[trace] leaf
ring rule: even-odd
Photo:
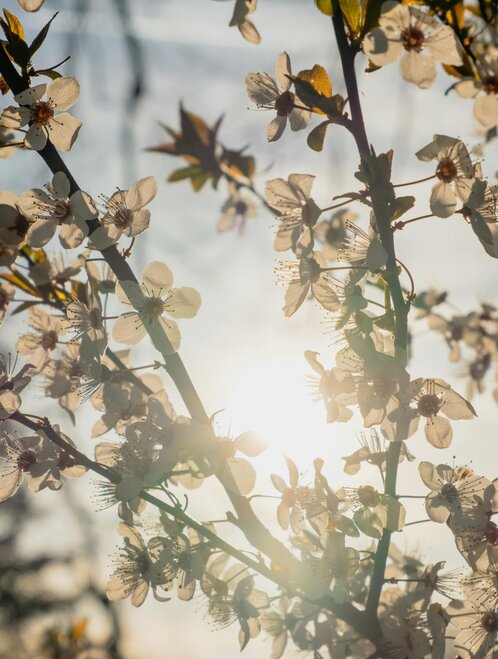
[[[306,80],[310,82],[314,90],[325,97],[330,97],[332,94],[332,85],[325,69],[320,64],[315,64],[312,69],[308,69],[300,71],[297,76],[300,80]]]
[[[54,70],[45,70],[42,72],[36,72],[36,75],[44,75],[51,79],[51,80],[55,80],[62,77],[62,74]]]
[[[0,279],[7,281],[17,288],[38,298],[41,297],[37,289],[33,287],[33,286],[29,280],[16,270],[13,270],[12,274],[0,274]]]
[[[27,301],[20,304],[12,311],[11,315],[15,315],[23,312],[27,310],[31,307],[39,303],[35,300],[33,301]]]
[[[339,5],[344,18],[354,35],[359,35],[361,24],[361,11],[360,0],[339,0]]]
[[[199,165],[193,165],[178,169],[171,173],[167,180],[170,182],[175,182],[183,180],[197,176],[203,173],[203,168]]]
[[[319,11],[328,16],[333,16],[333,11],[332,0],[315,0],[315,4]]]
[[[27,68],[29,61],[29,49],[24,37],[24,31],[19,19],[4,8],[4,14],[7,21],[0,17],[0,23],[8,42],[5,45],[5,49],[12,60],[22,68]]]
[[[327,129],[330,122],[328,120],[321,123],[312,130],[309,134],[307,138],[307,143],[309,147],[313,150],[318,152],[322,151],[323,147],[324,140],[326,135]]]
[[[52,22],[55,19],[59,12],[56,12],[52,17],[40,31],[34,39],[28,49],[30,60],[37,51],[41,46],[45,40]]]
[[[361,35],[362,37],[374,27],[378,22],[384,0],[365,0],[362,7],[361,30]]]
[[[415,197],[411,196],[405,196],[394,199],[389,205],[389,209],[391,221],[399,219],[400,217],[414,206],[415,202]]]
[[[317,91],[309,80],[294,77],[293,81],[298,96],[305,105],[313,109],[314,112],[328,116],[332,121],[336,118],[343,116],[344,98],[339,94],[329,97],[325,96]]]
[[[2,18],[2,26],[4,29],[4,33],[9,41],[9,35],[15,35],[21,40],[25,42],[25,37],[23,27],[19,19],[13,14],[6,9],[3,9],[4,15],[7,21],[7,32]]]

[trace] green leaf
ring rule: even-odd
[[[391,221],[399,219],[400,217],[414,206],[415,202],[415,197],[411,196],[403,196],[395,199],[389,204],[389,208]]]
[[[324,140],[326,135],[327,129],[330,122],[328,120],[321,123],[312,130],[309,134],[307,138],[307,143],[309,147],[313,150],[318,152],[322,151],[323,147]]]
[[[381,12],[381,7],[385,0],[365,0],[362,7],[361,30],[361,35],[362,37],[374,27],[378,24],[379,17]]]
[[[328,16],[333,16],[333,11],[332,0],[315,0],[315,4],[319,11]]]
[[[183,180],[197,176],[203,173],[203,168],[199,165],[192,165],[182,168],[178,169],[171,173],[167,180],[170,182],[175,182]]]
[[[62,75],[58,72],[54,70],[44,70],[43,72],[35,74],[38,75],[42,75],[46,76],[52,80],[55,80],[62,77]]]
[[[354,35],[359,34],[361,25],[361,6],[359,0],[339,0],[339,3],[343,16]]]
[[[27,310],[31,307],[39,303],[35,300],[33,301],[26,301],[20,304],[12,311],[11,315],[14,315],[19,314]]]
[[[60,12],[56,12],[44,27],[40,31],[34,39],[29,47],[28,51],[30,59],[34,55],[41,46],[45,40],[52,22],[58,14]]]

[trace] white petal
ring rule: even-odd
[[[179,288],[171,289],[171,294],[166,301],[164,308],[167,313],[172,316],[178,318],[193,318],[197,313],[201,303],[201,297],[196,289],[188,287],[183,287]]]
[[[20,7],[26,11],[31,12],[35,12],[39,10],[42,5],[44,1],[45,0],[18,0]]]
[[[430,207],[434,215],[444,218],[451,216],[454,212],[456,207],[456,196],[450,185],[441,181],[433,187],[430,199]]]
[[[283,91],[287,91],[290,87],[291,81],[287,76],[291,76],[291,71],[290,60],[289,55],[284,51],[278,56],[275,69],[275,78],[278,85]]]
[[[58,195],[64,198],[68,198],[70,193],[70,184],[69,180],[67,176],[64,172],[57,172],[52,179],[52,187],[57,194]]]
[[[78,81],[73,77],[61,77],[52,82],[47,89],[47,95],[55,105],[58,111],[63,111],[69,109],[78,100],[80,89]]]
[[[170,269],[165,263],[157,261],[152,261],[145,269],[142,274],[141,283],[148,296],[159,297],[163,296],[171,289],[173,282],[173,275]]]
[[[450,446],[452,439],[452,430],[450,422],[445,417],[438,416],[427,419],[425,429],[425,435],[430,444],[437,448],[447,448]]]
[[[243,37],[250,43],[259,44],[261,40],[261,37],[257,29],[251,20],[247,19],[242,22],[238,24],[238,28]]]
[[[178,351],[180,345],[181,339],[181,335],[178,326],[176,322],[161,316],[160,322],[163,329],[172,347],[174,352]]]
[[[133,345],[137,343],[145,336],[146,332],[144,327],[137,313],[130,312],[120,316],[115,322],[113,327],[112,336],[118,342],[130,345]]]
[[[80,129],[82,125],[80,121],[68,113],[64,112],[54,117],[50,122],[49,136],[51,141],[56,148],[65,151],[69,151],[76,140]]]
[[[466,98],[474,98],[479,92],[482,87],[482,84],[479,84],[475,79],[471,78],[467,78],[459,82],[455,86],[455,90],[461,97]]]
[[[474,106],[474,114],[477,120],[486,128],[492,128],[498,121],[498,94],[489,94],[491,95],[482,96],[476,99]]]
[[[435,59],[443,63],[450,65],[459,66],[462,64],[462,60],[455,34],[452,28],[444,25],[440,25],[427,36],[424,44]]]
[[[298,108],[294,108],[289,115],[289,119],[291,130],[298,131],[305,128],[309,123],[311,119],[311,112]]]
[[[38,151],[44,148],[47,142],[47,134],[46,130],[42,125],[35,121],[30,127],[24,139],[25,145],[34,150]]]
[[[118,301],[124,304],[131,304],[134,308],[138,308],[142,306],[144,299],[142,290],[138,283],[131,281],[123,281],[121,282],[117,282],[115,291]]]
[[[389,39],[387,33],[378,28],[375,28],[367,34],[363,43],[363,48],[364,52],[370,60],[375,66],[383,66],[396,60],[403,53],[403,47],[400,41]]]
[[[20,105],[31,105],[36,102],[42,99],[46,92],[47,88],[47,84],[39,84],[25,90],[19,94],[14,96],[14,100]]]
[[[56,220],[39,220],[31,224],[26,235],[26,241],[29,246],[37,248],[42,247],[48,243],[56,233],[57,227],[58,225]]]
[[[279,95],[278,87],[272,77],[266,73],[251,73],[246,76],[245,82],[248,95],[251,100],[258,105],[264,105],[273,104]]]
[[[266,133],[267,141],[272,142],[276,141],[280,138],[284,131],[286,126],[287,121],[287,117],[278,115],[268,124]]]
[[[410,51],[401,59],[400,66],[402,75],[405,80],[412,82],[422,89],[429,88],[433,83],[436,77],[436,66],[432,57],[416,51]]]
[[[156,179],[151,176],[139,180],[132,185],[125,195],[125,202],[128,209],[132,210],[138,210],[150,202],[155,197],[157,189]]]

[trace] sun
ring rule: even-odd
[[[306,376],[311,374],[301,359],[295,362],[283,359],[262,362],[245,371],[233,382],[223,416],[229,421],[231,437],[248,430],[256,432],[269,446],[262,459],[274,469],[281,468],[283,455],[290,457],[298,464],[309,467],[317,456],[337,459],[342,453],[333,440],[337,433],[336,426],[326,423],[326,413],[322,401],[313,401],[313,391]]]

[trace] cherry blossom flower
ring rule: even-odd
[[[79,246],[88,234],[88,226],[86,221],[97,217],[97,212],[89,196],[85,193],[79,190],[70,195],[70,183],[65,173],[59,172],[54,175],[51,184],[46,185],[46,191],[41,189],[33,189],[23,193],[19,199],[19,207],[23,214],[32,222],[29,227],[26,238],[27,243],[32,247],[43,247],[55,234],[60,226],[59,237],[61,244],[64,248],[74,248]]]
[[[239,636],[239,643],[242,651],[251,639],[257,637],[261,631],[260,614],[269,607],[269,599],[267,594],[254,587],[254,580],[244,565],[236,564],[229,567],[224,573],[220,575],[220,570],[225,564],[210,563],[202,578],[201,584],[204,592],[209,597],[208,613],[212,620],[215,627],[222,629],[237,621],[240,625]]]
[[[261,40],[258,30],[248,16],[255,12],[257,7],[257,0],[236,0],[232,17],[228,26],[236,26],[244,38],[246,40],[251,43],[259,44]]]
[[[477,69],[479,74],[479,78],[464,78],[454,86],[459,95],[465,98],[475,98],[473,111],[476,118],[485,128],[489,129],[495,126],[498,121],[498,48],[494,48],[490,47],[484,56],[477,59]]]
[[[24,140],[26,146],[38,151],[44,148],[49,138],[55,147],[63,151],[69,151],[76,139],[82,123],[65,111],[75,104],[79,96],[79,82],[73,77],[61,77],[49,84],[43,84],[27,89],[14,97],[20,108],[11,106],[5,109],[2,114],[2,124],[8,128],[18,128],[30,124]],[[61,111],[60,115],[55,113]]]
[[[58,346],[60,339],[67,331],[69,327],[67,320],[61,316],[51,316],[35,306],[29,309],[29,325],[36,331],[21,335],[16,344],[17,351],[22,355],[27,357],[37,372],[41,372],[50,359],[52,353]]]
[[[328,261],[333,261],[337,259],[340,247],[346,236],[346,221],[354,222],[359,216],[348,209],[340,209],[335,212],[327,219],[323,219],[318,221],[313,230],[315,239],[320,245],[320,249],[324,257]]]
[[[271,480],[275,488],[279,491],[282,496],[277,509],[277,520],[282,529],[287,530],[290,524],[292,531],[297,534],[301,532],[304,527],[305,519],[320,524],[325,518],[325,526],[328,518],[327,508],[320,502],[312,487],[305,486],[298,486],[299,476],[297,468],[294,462],[288,458],[285,458],[287,465],[289,476],[289,486],[279,475],[271,474]]]
[[[417,85],[421,88],[429,88],[436,78],[436,61],[449,65],[460,66],[462,62],[458,42],[452,28],[441,23],[437,19],[414,7],[386,2],[379,19],[379,26],[367,34],[363,43],[364,52],[375,66],[382,66],[391,63],[403,55],[401,62],[401,72],[404,79]],[[425,48],[427,52],[422,52]]]
[[[4,501],[14,495],[21,485],[25,478],[31,492],[37,492],[46,487],[57,489],[58,479],[53,476],[52,469],[56,459],[56,455],[52,445],[49,440],[39,435],[20,437],[4,434],[0,439],[0,501]]]
[[[167,580],[164,571],[167,560],[161,554],[168,546],[167,540],[160,538],[152,538],[146,545],[141,534],[131,526],[121,522],[118,527],[118,531],[125,543],[116,561],[116,569],[110,576],[106,590],[107,597],[112,601],[130,598],[133,606],[138,607],[144,603],[150,587],[157,599],[161,599],[157,592],[157,588]]]
[[[45,379],[45,396],[58,399],[62,408],[68,411],[75,409],[83,402],[90,398],[102,384],[104,370],[99,362],[94,360],[88,361],[80,356],[80,345],[74,342],[68,344],[64,352],[60,358],[49,361],[43,372]]]
[[[368,234],[350,220],[346,220],[345,224],[346,236],[339,249],[338,261],[346,261],[356,266],[365,266],[370,272],[377,272],[386,265],[388,259],[388,255],[380,240],[373,230]]]
[[[292,316],[303,303],[310,292],[320,305],[329,311],[336,311],[340,309],[341,303],[336,290],[337,281],[326,271],[327,265],[322,253],[314,251],[310,255],[295,261],[279,261],[276,271],[278,283],[288,287],[285,296],[285,304],[283,308],[286,317]]]
[[[463,601],[453,600],[446,609],[451,622],[459,631],[454,643],[455,649],[463,659],[493,659],[498,651],[498,611],[493,607],[485,604],[485,593],[475,591],[470,599]]]
[[[261,454],[266,448],[264,443],[253,433],[249,432],[245,432],[234,439],[224,438],[220,440],[220,453],[221,467],[218,471],[218,475],[221,481],[228,490],[244,496],[251,492],[256,482],[256,472],[251,463],[237,455],[238,451],[249,457],[255,457]]]
[[[247,219],[253,218],[256,214],[256,210],[252,201],[247,195],[243,195],[238,187],[234,184],[229,184],[229,196],[222,207],[222,214],[218,221],[217,230],[221,233],[237,228],[241,235],[244,231]]]
[[[0,355],[0,420],[5,419],[18,410],[21,404],[21,399],[19,393],[29,384],[34,367],[30,364],[25,364],[17,374],[13,373],[17,363],[17,359],[11,364],[10,355],[8,359]]]
[[[281,223],[275,239],[275,250],[280,251],[286,251],[292,248],[299,256],[302,251],[305,255],[313,246],[313,228],[321,214],[321,210],[310,196],[312,187],[315,177],[308,174],[291,174],[286,181],[281,178],[273,179],[266,182],[265,194],[268,205],[278,212]]]
[[[140,234],[148,228],[150,220],[150,210],[143,208],[155,197],[157,190],[157,185],[154,177],[146,177],[137,181],[127,190],[119,190],[110,197],[103,197],[105,205],[105,213],[101,220],[101,227],[91,234],[91,244],[99,250],[117,242],[122,235],[133,238]]]
[[[498,186],[489,186],[486,181],[480,180],[476,180],[472,188],[470,195],[460,211],[472,228],[487,253],[494,258],[498,258]]]
[[[31,12],[35,12],[39,10],[43,4],[45,0],[18,0],[20,7],[26,11]]]
[[[428,379],[418,378],[410,383],[405,390],[395,395],[398,400],[389,410],[381,426],[384,436],[390,440],[406,439],[416,432],[421,417],[425,417],[425,435],[428,442],[437,448],[446,448],[452,443],[452,428],[449,420],[471,419],[476,416],[475,410],[470,403],[454,391],[448,383],[441,379]]]
[[[272,120],[267,129],[267,139],[271,142],[278,140],[281,136],[287,124],[288,118],[292,130],[296,131],[305,128],[311,119],[311,112],[304,107],[297,95],[290,91],[292,75],[288,53],[284,52],[279,55],[276,63],[275,76],[276,82],[268,73],[251,73],[246,76],[246,86],[249,97],[260,108],[277,111],[277,116]]]
[[[460,514],[454,514],[449,518],[448,523],[455,536],[455,541],[457,548],[474,571],[485,572],[489,570],[491,564],[498,564],[498,525],[490,519],[497,510],[496,503],[494,506],[488,501],[485,493],[484,499],[479,502],[473,509],[464,511]]]
[[[431,491],[426,500],[425,505],[428,516],[435,522],[445,523],[451,514],[465,512],[473,508],[482,496],[484,491],[491,483],[485,478],[477,475],[467,467],[453,469],[447,465],[440,464],[436,467],[428,461],[422,461],[419,465],[419,471],[422,481]]]
[[[75,339],[80,341],[80,352],[82,360],[91,361],[95,359],[99,360],[106,350],[107,344],[107,336],[102,318],[102,307],[98,293],[92,279],[90,279],[86,288],[87,292],[87,304],[83,304],[80,300],[73,300],[67,307],[67,317],[76,333]]]
[[[457,196],[465,203],[469,197],[476,174],[476,169],[471,160],[469,152],[462,141],[445,135],[435,134],[432,142],[416,153],[417,158],[427,163],[436,159],[438,163],[435,174],[438,182],[433,186],[430,199],[430,207],[433,214],[439,217],[450,217],[456,210]]]
[[[131,344],[137,344],[148,332],[157,336],[158,325],[166,335],[171,345],[171,351],[176,353],[180,344],[180,334],[177,323],[165,315],[178,318],[191,318],[195,316],[200,306],[201,300],[199,293],[195,289],[187,287],[172,288],[173,276],[169,268],[162,262],[152,261],[143,272],[141,285],[135,282],[127,281],[119,282],[116,286],[116,295],[119,301],[129,306],[133,306],[136,311],[127,312],[117,319],[113,328],[113,338],[120,343]]]
[[[349,455],[342,458],[345,462],[344,467],[345,474],[356,474],[360,470],[362,461],[377,466],[383,473],[386,465],[387,448],[386,443],[379,435],[375,428],[370,428],[370,437],[364,433],[360,433],[358,437],[361,448]],[[406,458],[411,463],[415,458],[408,449],[405,443],[402,441],[399,462],[400,463]]]
[[[19,203],[19,198],[13,193],[9,191],[2,191],[0,194],[0,240],[10,246],[15,246],[19,247],[25,243],[27,234],[31,225],[31,220],[21,211]]]
[[[336,367],[326,370],[318,360],[318,353],[310,351],[305,351],[305,356],[308,362],[316,373],[318,373],[319,378],[309,376],[308,378],[314,390],[314,399],[317,400],[323,399],[327,413],[327,423],[332,423],[336,421],[343,422],[348,421],[352,416],[352,412],[348,407],[356,403],[356,388],[353,376],[348,372]]]

